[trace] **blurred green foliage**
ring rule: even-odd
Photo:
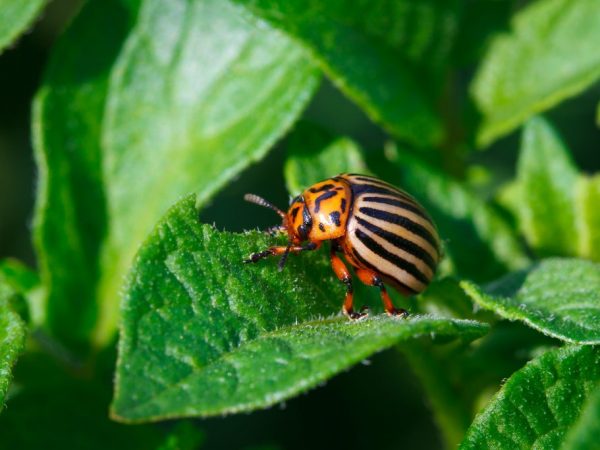
[[[70,0],[42,1],[0,0],[0,430],[0,448],[248,449],[253,448],[480,448],[484,447],[592,448],[598,427],[598,343],[600,251],[599,52],[600,11],[598,1],[536,0],[315,1],[247,0]],[[377,291],[357,284],[356,301],[371,307],[373,317],[355,324],[337,316],[344,289],[331,272],[325,250],[292,257],[281,274],[273,260],[248,268],[240,260],[278,238],[246,229],[278,224],[274,212],[243,203],[243,193],[256,192],[284,209],[288,199],[315,181],[345,171],[370,173],[409,191],[427,208],[439,228],[445,254],[435,282],[415,299],[392,293],[395,302],[411,309],[414,317],[400,321],[383,317]],[[116,422],[162,422],[127,426]],[[286,400],[285,407],[261,410]]]

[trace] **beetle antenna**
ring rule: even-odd
[[[279,261],[278,266],[278,270],[280,273],[283,269],[287,260],[290,250],[292,246],[292,243],[289,243],[287,246],[285,251]]]
[[[283,218],[285,218],[286,214],[274,205],[263,198],[257,195],[253,194],[244,194],[244,200],[273,210],[279,215]]]

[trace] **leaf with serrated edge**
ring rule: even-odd
[[[480,306],[493,311],[502,317],[511,320],[519,320],[547,335],[569,342],[585,344],[600,344],[600,264],[584,260],[561,258],[550,258],[534,264],[531,268],[510,274],[491,284],[485,292],[478,286],[471,282],[463,281],[461,285],[467,294]]]
[[[127,22],[127,12],[118,0],[87,4],[59,45],[37,102],[35,126],[41,178],[36,217],[36,241],[44,281],[48,288],[48,327],[66,343],[84,344],[92,333],[95,345],[105,345],[113,337],[118,317],[119,286],[138,246],[169,205],[188,192],[198,192],[202,203],[251,163],[260,159],[296,118],[316,88],[319,73],[299,46],[281,33],[256,20],[240,7],[214,0],[165,2],[144,0],[133,30]],[[112,29],[108,36],[101,30]]]
[[[535,448],[542,449],[559,448],[569,430],[575,426],[587,399],[592,394],[600,379],[600,348],[588,346],[570,346],[550,351],[530,362],[522,369],[513,374],[484,411],[478,415],[468,431],[460,447],[462,449],[501,448]]]
[[[318,72],[307,58],[305,51],[283,34],[264,23],[259,23],[242,8],[220,0],[207,0],[191,3],[184,0],[170,1],[167,8],[162,0],[145,0],[142,6],[139,19],[116,66],[109,90],[104,132],[104,170],[110,225],[102,260],[103,275],[98,286],[102,309],[94,335],[95,342],[105,343],[111,338],[118,319],[118,290],[139,244],[170,205],[188,191],[198,192],[198,202],[203,203],[244,168],[265,155],[271,146],[291,125],[313,93],[318,81]]]
[[[0,411],[3,409],[5,397],[12,377],[12,369],[24,346],[26,331],[26,325],[16,312],[14,312],[11,306],[11,297],[19,295],[0,272]]]
[[[235,234],[220,232],[209,226],[199,224],[193,198],[187,198],[173,207],[150,236],[141,250],[130,274],[123,304],[123,316],[112,415],[119,420],[136,422],[186,416],[205,416],[250,410],[271,405],[312,387],[374,353],[403,340],[424,336],[456,337],[473,339],[486,333],[488,326],[477,322],[418,316],[407,320],[379,316],[359,322],[351,322],[339,315],[345,288],[333,275],[324,252],[290,256],[284,272],[278,273],[274,259],[250,266],[241,263],[249,254],[273,243],[273,238],[254,232]]]
[[[22,33],[26,32],[34,20],[41,12],[48,0],[30,0],[26,1],[20,0],[3,0],[0,5],[0,54],[8,46],[14,42]]]
[[[472,90],[474,99],[484,116],[478,139],[482,146],[509,132],[533,114],[550,108],[565,99],[577,94],[594,83],[600,76],[600,55],[596,44],[600,39],[600,28],[597,23],[600,12],[600,3],[596,0],[542,0],[532,3],[514,16],[511,33],[498,36],[492,43],[473,81]]]

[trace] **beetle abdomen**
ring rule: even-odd
[[[411,196],[389,184],[375,178],[362,175],[345,175],[340,176],[349,182],[353,195],[353,204],[347,224],[344,246],[352,263],[364,268],[373,270],[380,274],[391,284],[404,293],[413,294],[423,291],[433,277],[439,260],[439,238],[435,226],[423,208]]]

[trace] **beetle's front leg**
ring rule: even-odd
[[[283,255],[286,251],[294,253],[298,253],[304,251],[309,251],[314,250],[319,248],[321,243],[310,242],[301,246],[297,245],[289,247],[289,251],[287,246],[273,246],[263,251],[251,254],[249,258],[243,261],[245,263],[255,263],[262,259],[272,256]]]

